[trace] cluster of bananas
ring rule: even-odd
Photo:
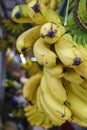
[[[18,52],[25,54],[29,52],[31,47],[33,47],[33,54],[36,59],[36,62],[28,61],[29,65],[28,63],[24,68],[28,69],[30,76],[26,83],[24,84],[23,89],[23,95],[26,100],[30,102],[30,105],[26,106],[25,111],[25,115],[30,123],[35,126],[41,126],[45,128],[49,128],[53,126],[59,126],[68,121],[79,125],[87,128],[87,98],[86,100],[87,92],[87,53],[86,46],[87,48],[86,32],[80,29],[76,23],[71,20],[73,15],[71,12],[69,19],[72,25],[76,26],[70,26],[70,22],[68,27],[63,25],[63,19],[57,14],[55,10],[46,5],[43,0],[28,0],[25,5],[19,5],[14,8],[12,12],[12,18],[15,22],[22,23],[30,23],[34,26],[28,30],[24,32],[17,38],[16,45]]]

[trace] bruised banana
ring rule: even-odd
[[[65,73],[63,77],[68,81],[70,81],[70,82],[78,84],[83,83],[84,79],[82,76],[73,69],[69,68],[67,72]]]
[[[65,29],[61,24],[57,24],[50,22],[48,22],[44,24],[41,26],[40,33],[40,35],[43,39],[44,41],[50,43],[48,44],[52,44],[58,41],[61,36],[65,33]]]
[[[28,12],[28,8],[27,4],[20,4],[22,5],[18,5],[14,7],[11,13],[11,17],[14,22],[19,23],[32,23],[33,24],[34,23],[30,17],[29,18]]]
[[[75,94],[71,88],[70,83],[67,83],[65,86],[67,94],[67,98],[68,96],[66,104],[71,111],[73,113],[71,114],[78,118],[82,120],[87,121],[87,103],[85,103]]]
[[[82,76],[85,78],[87,78],[87,71],[86,67],[87,65],[87,61],[85,60],[83,55],[79,49],[78,46],[75,45],[71,35],[69,34],[65,34],[58,40],[59,41],[55,43],[55,50],[59,58],[62,62],[63,64],[74,69],[76,70],[74,71],[76,71]]]
[[[44,41],[41,37],[39,38],[38,39],[35,43],[33,47],[33,49],[34,55],[37,61],[40,65],[48,66],[51,67],[56,65],[57,60],[57,56],[55,52],[51,51],[50,46],[49,44],[44,42]]]
[[[46,104],[47,108],[49,108],[53,114],[57,117],[59,117],[57,118],[63,121],[67,121],[66,120],[70,119],[72,114],[70,110],[65,104],[65,103],[66,102],[62,103],[55,98],[52,94],[49,88],[46,80],[44,76],[44,74],[41,79],[40,87],[41,89],[45,104]]]
[[[38,73],[29,78],[25,84],[24,83],[23,90],[23,95],[25,99],[28,99],[26,100],[33,102],[31,103],[36,103],[36,98],[37,90],[39,86],[42,75],[41,73]]]
[[[40,35],[40,30],[41,26],[36,26],[34,27],[33,27],[24,32],[17,38],[16,43],[16,47],[19,53],[24,53],[28,51],[29,51],[30,48],[39,37]]]
[[[55,77],[58,78],[64,77],[65,74],[68,70],[68,68],[61,63],[58,64],[52,67],[46,67],[45,65],[45,70],[50,74]]]
[[[44,76],[50,91],[55,98],[62,103],[64,103],[67,99],[66,91],[64,87],[63,86],[62,81],[59,77],[58,79],[50,74],[45,70],[45,69],[44,67]]]
[[[25,110],[25,113],[24,113],[26,117],[30,124],[34,125],[35,126],[40,126],[44,128],[51,128],[53,125],[52,121],[46,116],[47,115],[39,111],[37,107],[36,106],[28,105],[27,108],[28,108],[26,112],[26,106],[24,110]]]
[[[37,0],[32,0],[32,1],[28,3],[28,14],[29,16],[35,24],[43,24],[47,22],[46,20],[41,13],[40,9],[40,5]]]

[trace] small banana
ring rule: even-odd
[[[28,12],[28,8],[27,4],[19,4],[21,5],[16,5],[13,9],[11,13],[11,17],[14,22],[19,23],[32,23],[33,25],[33,22],[31,18],[29,17]]]
[[[61,24],[57,24],[50,22],[48,22],[46,23],[41,26],[40,33],[41,37],[43,38],[45,42],[52,44],[58,41],[61,36],[65,33],[65,29]]]
[[[51,51],[50,46],[49,44],[45,43],[43,39],[41,37],[39,38],[38,39],[35,43],[33,49],[34,55],[37,60],[37,62],[41,65],[47,66],[51,67],[56,65],[57,60],[57,56],[55,52]]]
[[[45,69],[44,67],[44,76],[50,91],[55,98],[62,103],[64,103],[67,99],[66,91],[64,87],[63,86],[62,81],[59,77],[58,79],[50,74],[45,70]]]
[[[37,92],[40,82],[42,75],[41,73],[38,73],[29,78],[25,84],[24,83],[23,90],[23,95],[25,99],[28,99],[26,100],[33,102],[31,103],[36,103],[36,96]]]
[[[19,53],[24,53],[28,51],[29,51],[30,47],[33,45],[36,40],[36,38],[37,40],[40,35],[40,27],[42,26],[36,26],[34,27],[33,27],[24,32],[20,35],[19,36],[16,41],[16,47]]]
[[[74,69],[82,76],[85,78],[87,78],[87,70],[86,68],[87,64],[87,60],[85,60],[83,55],[81,51],[80,51],[78,47],[74,42],[72,39],[72,36],[71,35],[66,33],[67,34],[65,34],[58,40],[59,41],[55,43],[55,50],[59,58],[62,62],[63,64]]]
[[[55,98],[52,94],[49,88],[46,80],[44,76],[44,74],[41,79],[41,81],[40,85],[43,97],[47,107],[52,110],[50,111],[57,117],[61,120],[65,121],[69,119],[70,119],[72,114],[70,110],[65,104],[66,103],[62,103]]]
[[[63,65],[65,64],[59,63],[58,64],[52,67],[46,67],[45,65],[45,69],[48,73],[57,78],[60,78],[64,76],[65,74],[66,72],[67,74],[68,69],[69,68]]]
[[[32,0],[32,1],[28,3],[28,12],[29,16],[33,21],[35,24],[43,24],[47,22],[46,20],[41,13],[41,10],[39,2],[36,0]]]
[[[84,79],[82,76],[73,69],[69,68],[67,72],[65,73],[63,77],[68,81],[70,81],[70,82],[78,84],[83,83]]]
[[[84,103],[72,90],[69,82],[67,83],[66,83],[65,87],[66,89],[68,98],[67,99],[66,104],[72,112],[72,116],[73,115],[82,120],[87,121],[87,103]]]

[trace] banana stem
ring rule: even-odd
[[[67,26],[68,15],[69,7],[69,0],[67,2],[66,12],[65,17],[64,26]]]

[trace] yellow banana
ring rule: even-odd
[[[87,104],[82,101],[72,90],[70,84],[71,83],[67,83],[65,86],[67,93],[68,99],[67,97],[67,102],[66,103],[69,108],[72,112],[72,116],[73,115],[78,118],[82,120],[87,121]]]
[[[29,16],[33,21],[35,24],[42,24],[48,22],[46,20],[41,13],[41,12],[40,8],[41,10],[40,5],[37,0],[32,0],[32,1],[28,3],[28,12]]]
[[[35,43],[33,49],[34,55],[37,60],[37,62],[41,65],[47,66],[51,67],[56,65],[57,57],[56,53],[50,50],[50,45],[44,42],[45,41],[41,38],[39,38]]]
[[[28,12],[28,8],[27,4],[22,4],[20,5],[16,5],[13,9],[11,13],[11,17],[14,22],[21,23],[32,23],[33,24],[34,23],[30,17],[29,18]]]
[[[41,1],[42,0],[38,0],[38,2],[40,6],[40,11],[42,15],[44,18],[44,20],[45,18],[47,22],[52,22],[57,24],[61,23],[61,20],[58,14],[53,10],[47,7],[46,8],[46,4],[45,6]]]
[[[83,60],[83,58],[77,47],[73,45],[73,43],[72,38],[70,34],[65,34],[58,40],[59,41],[55,43],[55,50],[58,55],[60,59],[63,63],[64,64],[67,66],[72,67],[72,66],[76,66],[80,65]]]
[[[36,27],[32,27],[32,28],[27,30],[27,31],[24,32],[20,35],[19,36],[16,41],[16,47],[19,53],[24,53],[28,51],[29,51],[30,47],[33,45],[36,40],[36,38],[37,40],[40,35],[40,27],[42,26],[34,26]]]
[[[26,100],[33,102],[31,103],[36,103],[36,98],[37,90],[39,86],[42,75],[41,73],[38,73],[29,78],[25,84],[24,83],[23,91],[23,95],[25,99],[28,99]]]
[[[40,33],[41,37],[45,40],[44,41],[50,44],[52,44],[58,41],[61,36],[65,33],[65,29],[61,24],[57,24],[50,22],[48,22],[46,23],[41,26]]]
[[[46,77],[42,76],[40,85],[44,100],[48,108],[52,110],[51,111],[55,116],[64,121],[70,119],[72,114],[71,113],[70,109],[64,104],[66,103],[62,103],[59,101],[52,95],[47,83],[45,78]]]
[[[87,78],[87,71],[86,67],[87,65],[87,61],[85,60],[83,55],[80,51],[78,47],[78,46],[75,45],[73,40],[72,39],[72,38],[70,34],[66,34],[64,35],[59,39],[61,40],[57,40],[59,41],[55,43],[55,50],[58,56],[64,65],[65,64],[67,66],[72,68],[76,70],[74,71],[76,71],[82,76],[85,78]]]
[[[50,74],[45,70],[45,69],[44,67],[44,76],[50,91],[55,98],[62,103],[64,103],[67,99],[66,91],[64,87],[63,86],[62,81],[59,77],[58,79]]]
[[[78,84],[83,83],[84,79],[82,76],[73,69],[69,68],[71,69],[68,69],[68,70],[64,75],[63,77],[68,81],[70,81],[70,82]]]
[[[59,78],[63,77],[68,70],[68,67],[65,66],[61,63],[58,64],[52,67],[46,67],[45,65],[45,69],[48,73],[57,78]]]

